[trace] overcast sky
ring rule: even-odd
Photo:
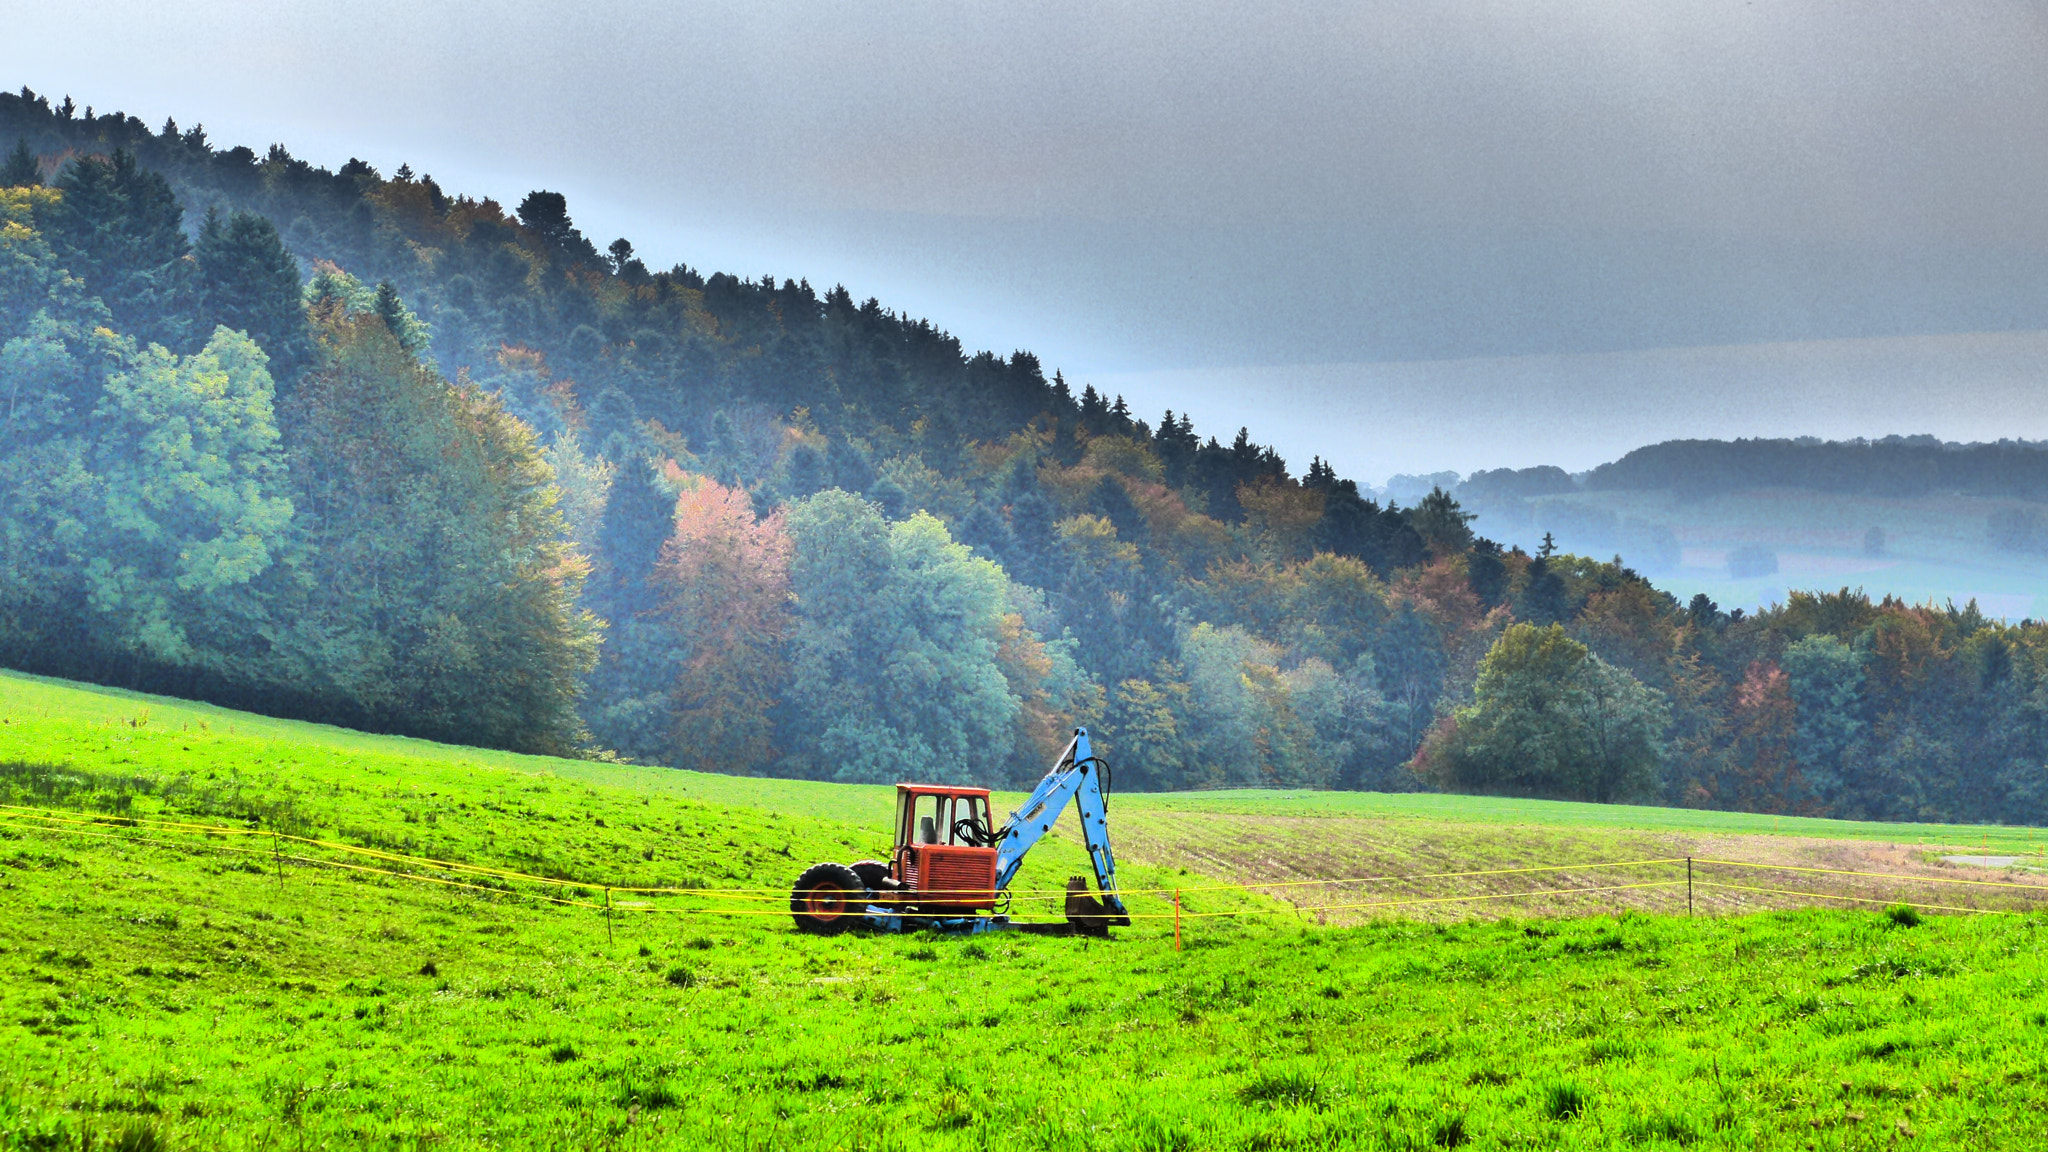
[[[1301,466],[1316,452],[1369,482],[1392,472],[1548,463],[1583,469],[1636,444],[1674,436],[1934,433],[1952,438],[2047,437],[2048,6],[2019,3],[1465,3],[855,4],[358,0],[348,4],[229,0],[1,0],[0,83],[207,130],[217,144],[285,142],[299,156],[334,167],[351,156],[433,174],[445,188],[513,203],[530,188],[558,188],[594,240],[627,235],[650,262],[835,282],[952,330],[974,347],[1031,348],[1070,376],[1123,390],[1144,415],[1171,404],[1226,438],[1242,422]]]

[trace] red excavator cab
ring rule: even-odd
[[[891,875],[902,887],[902,894],[927,914],[965,913],[995,908],[996,836],[989,805],[990,793],[985,789],[932,785],[898,784],[894,855],[891,862]]]

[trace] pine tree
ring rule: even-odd
[[[4,164],[0,166],[0,187],[39,187],[43,184],[39,162],[29,147],[26,138],[20,138]]]
[[[79,527],[94,518],[98,479],[92,474],[85,425],[101,380],[92,365],[101,355],[78,355],[66,329],[46,314],[38,314],[20,335],[0,342],[0,471],[0,593],[0,664],[71,674],[89,670],[65,664],[91,646],[79,609],[84,602],[83,574],[76,549]],[[8,235],[0,231],[0,255],[15,256]]]
[[[1468,525],[1477,515],[1464,512],[1454,497],[1437,486],[1408,512],[1408,521],[1437,555],[1459,554],[1470,547],[1474,535]]]
[[[1714,627],[1727,618],[1719,610],[1719,605],[1703,592],[1692,597],[1687,606],[1687,615],[1690,621],[1696,628],[1705,629]]]
[[[1179,487],[1189,482],[1190,470],[1200,446],[1200,441],[1193,430],[1191,421],[1184,415],[1177,420],[1172,410],[1167,409],[1153,438],[1153,449],[1165,467],[1166,479],[1169,485]]]
[[[677,647],[670,625],[660,617],[661,589],[652,575],[662,549],[674,535],[677,494],[652,461],[629,458],[619,467],[598,537],[595,568],[583,603],[608,622],[599,662],[592,675],[584,714],[599,744],[639,759],[667,763],[674,755],[675,687],[682,675],[684,653]]]
[[[1014,553],[1006,559],[1006,565],[1017,579],[1042,589],[1056,590],[1067,573],[1068,562],[1056,530],[1057,513],[1052,503],[1040,488],[1033,470],[1028,481],[1015,496],[1009,506],[1009,524],[1016,543]]]
[[[520,202],[517,213],[520,223],[536,235],[546,250],[573,263],[579,260],[595,263],[600,259],[595,248],[572,223],[563,193],[534,190]]]
[[[1091,434],[1102,434],[1110,430],[1107,426],[1108,405],[1092,384],[1086,384],[1079,402],[1080,425]]]
[[[70,163],[56,184],[64,194],[48,235],[62,265],[85,281],[87,290],[101,299],[112,313],[116,329],[144,343],[158,342],[176,351],[187,351],[192,331],[190,308],[196,286],[187,257],[191,247],[182,229],[183,212],[164,177],[140,167],[131,153],[117,149],[111,157],[87,157]]]
[[[800,443],[790,452],[785,471],[784,491],[790,498],[799,498],[810,495],[831,486],[830,469],[825,456],[809,443]]]
[[[889,520],[902,520],[911,513],[909,494],[895,479],[885,473],[868,490],[867,495]]]
[[[388,279],[377,284],[373,308],[375,314],[407,353],[417,355],[424,351],[424,334],[418,321],[405,307],[395,287]]]
[[[1421,564],[1427,559],[1427,544],[1402,511],[1391,504],[1383,508],[1375,501],[1359,496],[1355,480],[1333,480],[1323,493],[1323,516],[1314,533],[1317,549],[1361,559],[1381,578],[1390,578],[1396,570]]]
[[[835,438],[828,445],[826,456],[833,485],[848,492],[865,492],[874,482],[874,469],[867,456],[857,447],[843,438]]]
[[[1527,567],[1524,585],[1516,606],[1517,618],[1544,625],[1566,621],[1572,616],[1567,587],[1554,570],[1547,552],[1530,561]]]
[[[1479,538],[1474,543],[1468,559],[1468,585],[1483,606],[1490,608],[1502,602],[1507,592],[1509,574],[1499,544],[1485,538]]]
[[[223,223],[216,211],[208,211],[195,250],[204,292],[204,314],[212,324],[244,332],[269,354],[273,379],[288,382],[305,363],[312,349],[303,303],[299,265],[286,249],[269,219],[251,213],[236,212]]]
[[[1015,538],[1000,512],[985,501],[977,501],[959,523],[955,532],[956,538],[979,551],[983,555],[1006,562],[1016,547]]]

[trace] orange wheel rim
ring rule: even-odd
[[[805,902],[806,913],[814,918],[824,920],[836,919],[846,911],[847,903],[845,894],[836,888],[817,888],[808,893]]]

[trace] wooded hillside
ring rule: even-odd
[[[647,268],[624,238],[598,248],[557,193],[532,191],[513,209],[447,192],[423,173],[306,165],[283,149],[214,148],[203,130],[98,114],[28,93],[0,97],[0,142],[21,141],[0,175],[0,477],[0,658],[12,665],[392,731],[714,769],[853,780],[934,779],[1013,783],[1034,777],[1074,723],[1099,728],[1124,788],[1442,786],[1604,799],[1944,819],[2048,816],[2041,695],[2048,631],[1846,594],[1805,598],[1754,618],[1665,596],[1621,562],[1506,550],[1474,535],[1457,501],[1438,491],[1409,508],[1378,504],[1317,460],[1299,474],[1242,429],[1226,444],[1168,410],[1154,423],[1019,352],[971,352],[933,323],[797,279]]]

